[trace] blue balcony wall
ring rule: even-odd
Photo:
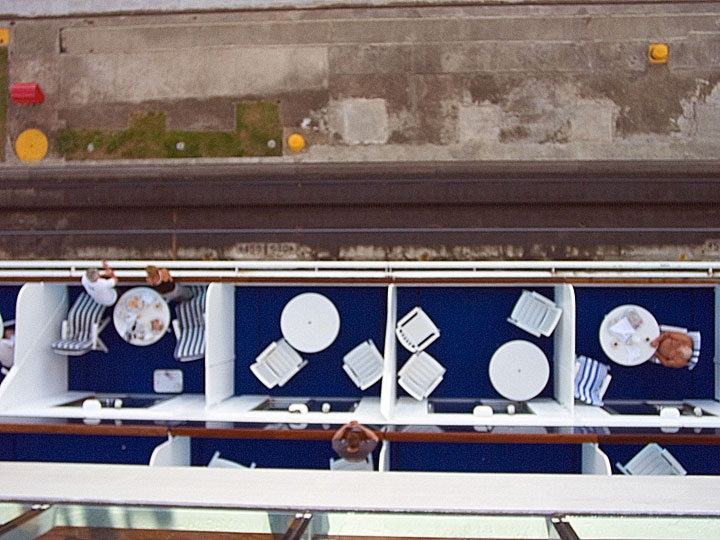
[[[379,350],[383,350],[386,315],[387,290],[383,287],[236,287],[236,363],[235,394],[266,394],[282,396],[323,396],[346,397],[379,396],[380,388],[379,383],[362,392],[355,386],[342,369],[342,359],[345,354],[364,340],[373,339]],[[259,353],[271,343],[282,338],[280,327],[280,317],[284,307],[294,296],[305,292],[315,292],[324,295],[332,301],[338,310],[341,322],[338,337],[326,350],[311,354],[301,353],[302,357],[308,360],[308,364],[284,386],[268,390],[252,373],[249,368]]]
[[[498,444],[476,443],[443,443],[410,442],[406,443],[393,443],[391,450],[391,470],[410,471],[524,473],[581,473],[581,454],[579,445],[546,444]]]
[[[0,286],[0,314],[4,320],[10,320],[15,318],[16,303],[18,294],[20,290],[20,286]]]
[[[667,449],[681,464],[686,470],[689,475],[720,475],[720,447],[713,445],[682,445],[660,444],[663,448]],[[638,453],[645,445],[601,445],[601,449],[608,455],[614,474],[622,474],[615,464],[618,462],[624,465]]]
[[[153,372],[157,369],[180,369],[184,376],[184,393],[204,393],[204,364],[202,360],[181,363],[175,360],[173,356],[176,340],[172,331],[155,344],[145,347],[134,346],[124,341],[115,329],[112,321],[112,306],[105,311],[105,316],[111,319],[101,336],[110,351],[106,353],[94,351],[79,357],[68,357],[69,389],[81,391],[120,393],[153,393]],[[70,287],[69,296],[71,306],[83,287]],[[130,287],[118,287],[119,296]],[[173,305],[171,305],[171,317],[175,318]]]
[[[549,359],[551,371],[548,384],[539,397],[553,397],[552,374],[553,339],[545,337],[537,338],[506,321],[522,292],[521,287],[398,287],[398,320],[415,306],[421,306],[440,330],[440,337],[428,346],[426,352],[440,362],[447,370],[444,379],[432,394],[432,398],[502,398],[491,385],[488,373],[490,359],[499,346],[511,340],[527,340],[539,346]],[[411,353],[398,344],[398,370],[402,366]],[[552,300],[554,291],[550,288],[532,288]],[[399,387],[398,396],[408,395]]]
[[[577,352],[596,359],[609,365],[613,378],[604,399],[660,399],[671,400],[687,398],[713,398],[714,316],[714,292],[712,288],[664,288],[576,287],[577,313]],[[605,314],[621,304],[636,304],[648,309],[660,323],[701,331],[702,343],[699,363],[694,370],[668,368],[648,362],[634,367],[627,367],[614,363],[606,357],[599,343],[598,330]]]

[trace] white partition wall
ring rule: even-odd
[[[0,410],[7,410],[17,406],[24,406],[48,396],[67,392],[68,386],[67,357],[54,353],[50,345],[60,338],[61,326],[68,312],[68,299],[67,286],[63,284],[29,283],[23,286],[18,295],[16,309],[16,324],[15,363],[0,388]]]
[[[583,443],[581,447],[581,470],[583,474],[587,474],[604,475],[608,476],[612,474],[611,464],[608,457],[599,447],[597,443]]]
[[[562,284],[554,287],[555,302],[563,311],[559,322],[554,333],[554,356],[553,360],[554,382],[554,399],[572,414],[574,406],[574,376],[575,354],[576,322],[576,307],[574,289],[570,284]]]
[[[235,348],[235,285],[228,283],[211,283],[208,288],[205,307],[206,319],[205,389],[205,407],[209,408],[232,396],[234,392]]]
[[[387,312],[384,351],[384,368],[381,389],[381,401],[380,405],[381,413],[386,419],[390,420],[396,399],[397,389],[396,375],[397,369],[397,358],[396,349],[395,328],[397,320],[397,292],[395,284],[388,285],[387,296]]]
[[[152,452],[149,462],[149,466],[160,466],[164,467],[175,466],[190,466],[190,437],[184,436],[173,437],[169,436],[167,441],[159,444]]]

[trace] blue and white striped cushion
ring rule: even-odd
[[[177,360],[186,361],[197,360],[203,358],[205,353],[205,322],[204,313],[205,307],[206,287],[200,286],[191,286],[194,296],[191,300],[177,304],[176,310],[178,321],[180,328],[180,335],[174,352],[174,356]]]
[[[68,351],[76,353],[89,352],[92,348],[92,339],[93,325],[100,323],[104,314],[106,307],[93,300],[87,293],[82,292],[78,297],[68,313],[68,338],[59,340],[51,345],[53,349],[60,352],[64,351]]]
[[[579,354],[576,358],[576,369],[575,374],[574,397],[586,403],[599,406],[603,406],[603,397],[611,377],[609,374],[610,367],[595,360]]]

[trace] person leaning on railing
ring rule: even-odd
[[[194,295],[191,289],[181,285],[173,279],[167,268],[158,268],[154,265],[150,265],[145,268],[147,274],[146,281],[149,284],[168,301],[184,302],[192,299]]]

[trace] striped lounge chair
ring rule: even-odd
[[[205,356],[205,303],[207,288],[203,286],[189,286],[194,294],[193,298],[187,301],[179,303],[176,307],[176,318],[173,322],[173,328],[176,336],[177,342],[174,352],[175,359],[182,362],[191,361],[201,359]]]
[[[63,321],[61,331],[61,339],[55,342],[51,346],[56,353],[68,356],[80,356],[94,350],[108,352],[107,347],[98,335],[106,327],[110,319],[103,317],[106,307],[93,300],[86,292],[82,292],[78,297],[69,311],[67,319]]]

